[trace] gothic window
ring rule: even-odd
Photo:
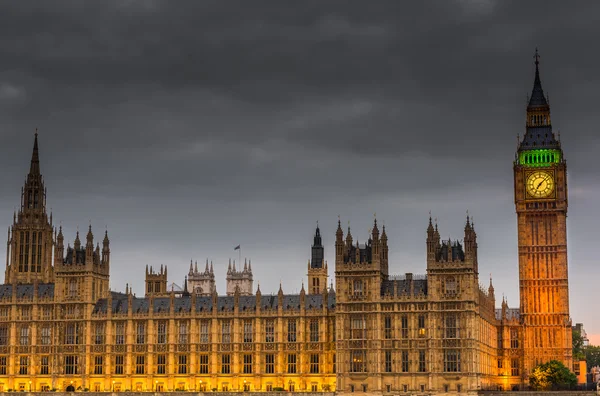
[[[40,374],[44,375],[48,375],[49,373],[49,356],[41,356],[40,359]]]
[[[78,356],[69,355],[64,357],[65,361],[64,359],[65,364],[64,368],[65,374],[69,375],[78,374]]]
[[[421,372],[426,372],[426,351],[424,350],[419,350],[419,356],[418,371]]]
[[[445,282],[445,289],[446,293],[451,294],[453,294],[457,292],[457,283],[456,279],[452,277],[448,277]]]
[[[24,326],[20,328],[20,345],[29,345],[30,341],[30,330],[28,326]]]
[[[19,245],[19,272],[23,272],[24,270],[23,266],[24,262],[24,232],[22,231],[20,232]]]
[[[179,324],[179,329],[178,340],[179,344],[187,344],[188,342],[188,325],[187,321],[180,321]]]
[[[98,323],[95,325],[94,344],[99,345],[105,344],[104,343],[105,331],[105,327],[104,323]]]
[[[268,343],[273,343],[275,340],[275,333],[274,328],[275,330],[275,324],[273,319],[267,319],[265,323],[265,342]]]
[[[187,374],[187,355],[183,354],[182,354],[178,356],[178,373],[181,374]]]
[[[161,291],[161,283],[158,281],[155,282],[154,292],[156,293],[160,293]]]
[[[319,278],[313,278],[313,294],[317,294],[320,293],[320,282]]]
[[[0,345],[9,345],[9,325],[3,325],[1,326],[0,327]]]
[[[514,376],[519,376],[519,360],[517,359],[512,359],[511,362],[511,375]]]
[[[317,319],[311,319],[310,321],[309,328],[309,332],[310,342],[319,342],[319,320]]]
[[[387,373],[391,373],[392,371],[392,352],[386,349],[384,357],[385,361],[384,366],[385,364],[384,371]]]
[[[157,374],[166,374],[166,355],[162,354],[157,356]]]
[[[244,354],[243,357],[243,373],[246,374],[251,374],[252,372],[252,355],[250,354]]]
[[[453,350],[444,350],[444,372],[461,372],[460,351],[451,349]]]
[[[366,372],[366,350],[360,350],[350,350],[350,357],[351,359],[350,364],[350,372]]]
[[[8,357],[6,356],[0,356],[0,375],[7,375],[7,365]]]
[[[406,315],[402,315],[401,320],[401,337],[403,338],[407,338],[409,337],[408,318]]]
[[[75,345],[80,343],[79,336],[80,325],[77,323],[68,323],[65,327],[65,341],[64,343],[68,345]]]
[[[30,241],[30,235],[29,231],[25,231],[25,244],[24,263],[24,271],[27,272],[29,271],[29,261]]]
[[[313,374],[317,374],[320,372],[319,369],[319,354],[311,354],[310,357],[310,373]]]
[[[21,356],[20,358],[19,356],[19,374],[22,375],[27,375],[28,373],[29,361],[29,357],[25,356]]]
[[[221,355],[221,373],[224,374],[230,374],[231,370],[231,355],[229,354],[225,354]]]
[[[288,319],[287,340],[289,342],[296,342],[297,340],[296,323],[296,319]]]
[[[392,318],[390,315],[386,315],[384,318],[384,338],[387,339],[391,339],[392,337]]]
[[[31,320],[31,312],[32,310],[30,306],[23,306],[20,308],[21,318],[23,320]]]
[[[518,331],[517,329],[510,329],[510,344],[512,349],[516,349],[519,348]]]
[[[354,296],[362,296],[363,294],[363,281],[361,280],[354,280],[353,283],[353,292]]]
[[[457,318],[455,314],[447,314],[445,317],[445,321],[444,323],[445,327],[445,331],[444,338],[458,338],[459,330],[457,326]]]
[[[31,272],[35,272],[36,270],[36,260],[37,256],[36,252],[37,244],[37,232],[33,231],[35,232],[32,232],[31,255]]]
[[[123,345],[125,342],[125,322],[117,322],[115,325],[115,344],[118,345]]]
[[[77,280],[75,279],[71,279],[69,282],[69,297],[73,298],[76,297],[77,297],[78,293]]]
[[[115,357],[114,374],[119,375],[125,374],[124,373],[124,355],[116,355]]]
[[[94,356],[94,374],[103,374],[103,356]]]
[[[425,315],[419,315],[418,318],[418,329],[419,335],[420,337],[424,337],[426,334]]]
[[[223,320],[222,323],[222,343],[231,343],[231,324],[229,320]]]
[[[245,320],[243,324],[243,342],[246,343],[252,343],[253,341],[253,325],[251,320]]]
[[[167,342],[167,322],[165,321],[159,321],[157,325],[157,344],[166,344]]]
[[[148,294],[152,293],[153,290],[152,289],[153,283],[151,282],[147,282],[147,292]]]
[[[204,320],[200,322],[200,343],[209,343],[209,322],[205,320]]]
[[[135,337],[135,343],[138,344],[144,344],[146,340],[146,326],[145,322],[141,321],[138,321],[135,325],[136,332]]]
[[[37,261],[37,271],[38,273],[41,272],[41,265],[42,245],[42,232],[39,232],[38,237],[38,247],[37,252],[38,250]]]
[[[409,372],[409,352],[405,350],[404,349],[401,353],[401,371],[404,372]]]
[[[51,343],[51,338],[52,330],[50,326],[45,326],[41,328],[41,334],[40,343],[43,345],[50,345]]]
[[[287,373],[290,374],[294,374],[297,372],[296,369],[297,355],[295,354],[288,354],[287,357]]]
[[[351,339],[366,339],[366,321],[364,316],[353,316],[351,319]]]
[[[136,355],[135,358],[135,373],[138,374],[144,374],[145,372],[145,356],[143,355]]]
[[[266,354],[265,357],[265,373],[268,374],[273,374],[275,371],[275,355],[273,354]]]
[[[202,374],[208,374],[209,372],[209,355],[207,354],[203,354],[199,355],[199,373]]]

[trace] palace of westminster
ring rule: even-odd
[[[146,269],[145,297],[136,297],[128,287],[124,293],[109,290],[111,258],[110,241],[107,233],[96,243],[91,226],[82,242],[78,232],[73,243],[65,244],[62,227],[56,228],[47,210],[45,185],[40,169],[37,133],[28,175],[22,189],[20,207],[8,229],[5,281],[0,287],[0,391],[84,390],[99,391],[272,391],[277,390],[348,393],[465,393],[485,389],[523,389],[534,366],[555,358],[572,367],[566,239],[567,190],[566,164],[560,142],[552,131],[549,105],[541,86],[537,55],[535,79],[527,110],[525,130],[514,159],[514,195],[518,232],[519,308],[509,308],[505,300],[497,303],[493,285],[481,286],[479,276],[477,236],[473,222],[467,217],[460,240],[441,240],[437,224],[430,219],[425,231],[426,274],[389,275],[387,232],[375,222],[365,244],[354,242],[349,228],[345,233],[339,223],[335,236],[335,278],[330,287],[320,231],[316,229],[308,271],[307,289],[297,294],[263,294],[253,287],[251,263],[229,265],[226,295],[217,294],[212,263],[191,267],[182,291],[167,287],[167,268]]]

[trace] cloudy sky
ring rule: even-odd
[[[474,217],[479,239],[481,282],[487,284],[491,272],[499,301],[503,293],[511,306],[518,306],[516,227],[512,188],[512,164],[518,135],[524,132],[526,94],[530,93],[534,76],[533,49],[540,48],[542,85],[550,98],[555,132],[559,129],[569,168],[569,243],[571,311],[574,322],[583,322],[588,332],[600,334],[600,325],[593,293],[600,275],[597,259],[600,190],[598,166],[600,112],[597,39],[600,35],[600,2],[580,3],[458,0],[425,2],[271,1],[180,1],[16,2],[0,5],[0,221],[9,226],[29,162],[35,128],[39,128],[41,164],[55,221],[62,223],[68,242],[91,222],[97,238],[108,226],[112,251],[112,289],[123,290],[127,282],[142,295],[144,265],[168,264],[170,280],[181,284],[191,260],[213,260],[222,294],[228,259],[239,257],[232,247],[242,245],[242,256],[252,259],[255,281],[264,293],[276,292],[281,282],[285,292],[298,292],[304,278],[316,221],[322,229],[328,262],[333,263],[334,234],[339,214],[345,226],[349,220],[355,239],[365,240],[375,212],[388,231],[392,273],[425,273],[425,231],[430,210],[438,220],[442,238],[462,239],[466,210]]]

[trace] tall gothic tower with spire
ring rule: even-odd
[[[320,294],[327,288],[328,269],[327,264],[324,259],[324,248],[322,244],[322,239],[318,225],[317,225],[311,249],[311,259],[308,264],[308,272],[309,294],[313,295]]]
[[[539,73],[539,57],[536,49],[535,62],[535,78],[532,92],[526,111],[526,132],[518,147],[514,164],[514,189],[518,231],[519,282],[520,292],[520,314],[523,327],[523,340],[524,368],[526,375],[538,364],[552,360],[562,361],[568,367],[572,366],[571,331],[569,304],[566,223],[568,201],[566,164],[560,142],[553,133],[548,99],[544,96]]]
[[[54,280],[52,261],[52,255],[54,243],[53,235],[52,214],[48,218],[46,204],[46,192],[43,178],[40,171],[37,133],[36,132],[30,168],[21,192],[20,209],[13,215],[13,224],[9,228],[8,232],[5,283],[31,283],[35,282],[50,283]]]

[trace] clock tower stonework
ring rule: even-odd
[[[514,192],[517,217],[520,302],[520,311],[523,334],[522,342],[524,374],[528,376],[536,365],[552,360],[562,361],[567,367],[572,368],[572,341],[569,305],[566,220],[568,203],[566,164],[560,142],[553,133],[548,100],[544,95],[539,74],[539,57],[536,51],[535,62],[536,69],[533,89],[527,108],[526,131],[517,151],[514,166]]]

